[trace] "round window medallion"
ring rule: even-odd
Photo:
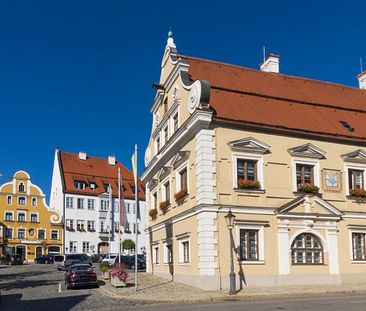
[[[35,230],[33,229],[29,229],[28,231],[28,235],[31,237],[33,237],[35,233]]]

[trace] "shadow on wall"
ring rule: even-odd
[[[22,300],[22,294],[18,294],[6,295],[2,294],[1,299],[1,311],[35,310],[40,311],[46,310],[59,311],[68,311],[70,310],[88,297],[90,295],[83,295],[68,297],[50,298],[46,299],[30,300]]]
[[[167,245],[170,245],[170,249],[171,255],[170,253],[171,258],[175,258],[172,256],[174,255],[173,252],[174,249],[173,244],[173,228],[171,220],[170,222],[165,222],[166,237],[167,241]],[[173,262],[171,262],[168,255],[169,271],[172,281],[174,281],[174,267]]]

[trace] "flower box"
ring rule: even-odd
[[[125,281],[121,281],[118,277],[111,277],[110,282],[111,280],[111,285],[117,288],[120,287],[126,287],[126,283]]]
[[[152,219],[156,219],[157,214],[158,212],[156,208],[151,209],[149,211],[149,215]]]
[[[356,197],[362,198],[366,198],[366,191],[362,189],[351,189],[350,191],[350,195]]]
[[[105,281],[106,280],[110,279],[109,271],[105,271],[107,272],[102,272],[102,277]]]
[[[186,196],[187,196],[188,192],[187,189],[183,189],[178,192],[174,194],[175,201],[179,204],[181,204]]]
[[[299,191],[297,192],[308,193],[317,194],[319,191],[319,187],[316,186],[309,183],[305,183],[303,184],[299,184],[297,190]]]
[[[170,207],[170,203],[169,200],[167,200],[165,201],[160,203],[159,207],[160,209],[161,210],[165,213],[168,208]]]
[[[242,180],[238,180],[238,188],[240,189],[255,190],[259,190],[260,188],[260,182],[258,181],[253,181],[241,179]]]

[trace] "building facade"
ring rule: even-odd
[[[135,241],[135,233],[138,229],[138,253],[145,253],[146,243],[144,231],[146,224],[146,214],[144,194],[144,187],[139,183],[139,197],[141,218],[136,227],[135,220],[136,206],[134,196],[135,187],[132,173],[112,156],[105,159],[89,156],[85,153],[74,154],[56,150],[55,154],[51,190],[50,206],[56,210],[62,215],[64,224],[64,253],[85,253],[89,255],[100,254],[105,254],[109,252],[118,252],[118,235],[121,234],[121,241],[128,239]],[[118,168],[120,168],[123,184],[127,224],[124,228],[120,228],[118,190]],[[111,220],[108,228],[107,218],[113,219],[113,229]],[[110,186],[112,190],[111,196],[108,187]],[[112,217],[112,203],[114,212]]]
[[[154,84],[157,91],[152,108],[153,126],[145,157],[145,169],[141,177],[146,184],[146,195],[149,213],[148,228],[148,269],[152,273],[206,289],[228,288],[230,268],[230,237],[225,217],[230,209],[235,216],[233,232],[234,248],[234,265],[238,287],[355,282],[366,278],[366,254],[365,242],[366,228],[366,193],[364,184],[366,173],[366,85],[362,84],[366,73],[358,76],[361,89],[286,75],[279,73],[279,57],[271,54],[256,70],[178,54],[170,33],[162,61],[160,82]]]
[[[0,188],[0,254],[21,254],[23,258],[29,261],[33,261],[35,257],[44,254],[61,254],[63,237],[61,215],[55,211],[50,210],[46,203],[46,197],[40,188],[31,182],[31,179],[28,173],[24,171],[18,171],[14,175],[11,181],[2,184]]]

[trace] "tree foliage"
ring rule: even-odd
[[[127,250],[131,250],[135,248],[135,244],[134,241],[131,240],[131,239],[127,239],[123,241],[122,244],[122,248]]]

